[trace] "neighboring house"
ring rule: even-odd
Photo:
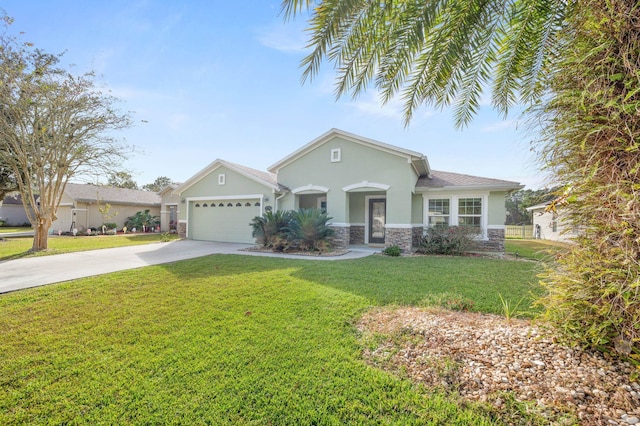
[[[0,201],[0,221],[3,221],[6,225],[15,226],[29,224],[29,220],[21,199],[21,195],[16,193],[6,195],[4,199]]]
[[[154,192],[83,184],[67,183],[59,208],[57,212],[57,220],[53,222],[52,227],[53,233],[68,232],[75,228],[81,231],[91,228],[99,228],[104,223],[115,223],[118,229],[122,229],[127,218],[139,211],[149,210],[152,215],[158,216],[160,212],[161,196]],[[105,208],[108,203],[110,207],[107,218],[99,210]]]
[[[505,193],[522,188],[520,183],[432,170],[425,155],[338,130],[332,129],[270,167],[264,172],[218,159],[173,190],[180,197],[178,232],[184,237],[197,240],[254,243],[249,224],[254,217],[262,215],[264,211],[305,208],[324,208],[333,219],[331,225],[335,232],[334,244],[339,247],[361,244],[388,246],[397,245],[406,252],[417,245],[427,227],[438,224],[475,226],[479,231],[481,244],[487,250],[500,251],[504,250]]]
[[[578,235],[573,227],[567,223],[566,214],[561,205],[554,211],[545,211],[550,203],[545,203],[529,207],[525,210],[532,212],[533,232],[533,238],[538,239],[550,240],[564,242],[569,242]]]
[[[179,184],[169,184],[158,193],[161,198],[160,216],[161,220],[161,232],[177,232],[178,214],[178,209],[180,198],[178,195],[173,192],[178,186]]]

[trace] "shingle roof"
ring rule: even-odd
[[[159,206],[162,198],[155,192],[93,185],[89,184],[80,184],[68,183],[65,189],[65,193],[76,201],[87,202],[96,202],[98,198],[102,202],[114,203],[121,204],[138,205]]]
[[[432,177],[420,177],[416,184],[416,188],[437,188],[474,187],[502,187],[516,189],[522,187],[518,182],[489,178],[468,175],[441,171],[432,170]]]
[[[21,195],[17,193],[12,193],[4,196],[6,197],[2,200],[2,204],[9,205],[22,205],[22,202]]]
[[[277,182],[277,178],[276,174],[262,171],[251,168],[246,166],[231,162],[225,161],[226,163],[231,165],[245,172],[246,173],[266,182],[278,187],[281,189],[287,189],[287,187]]]

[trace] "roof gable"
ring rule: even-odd
[[[509,190],[515,190],[525,187],[517,182],[490,178],[481,177],[464,174],[432,170],[432,177],[420,177],[416,184],[416,190],[441,189],[484,189]]]
[[[337,137],[362,145],[405,158],[411,161],[412,165],[419,176],[428,176],[431,172],[427,157],[423,154],[360,136],[338,129],[333,128],[319,137],[313,140],[286,157],[269,167],[268,170],[273,173],[277,173],[278,170],[293,162],[313,150]]]
[[[267,187],[277,192],[287,189],[285,187],[277,183],[275,174],[264,172],[241,165],[219,159],[217,159],[203,169],[185,182],[174,189],[173,193],[179,193],[183,192],[220,167],[223,166],[243,176]]]

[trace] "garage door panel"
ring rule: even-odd
[[[202,240],[226,242],[253,243],[254,239],[251,235],[250,223],[254,217],[260,215],[259,199],[235,199],[233,200],[218,200],[190,202],[190,230],[191,238],[195,240]]]

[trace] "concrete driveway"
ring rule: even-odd
[[[236,254],[312,260],[338,260],[359,258],[373,254],[375,250],[364,248],[354,249],[342,256],[322,257],[286,255],[244,251],[239,251],[252,246],[248,244],[222,243],[187,240],[169,242],[80,252],[12,260],[0,262],[0,293],[71,280],[80,278],[147,266],[172,262],[214,254]]]

